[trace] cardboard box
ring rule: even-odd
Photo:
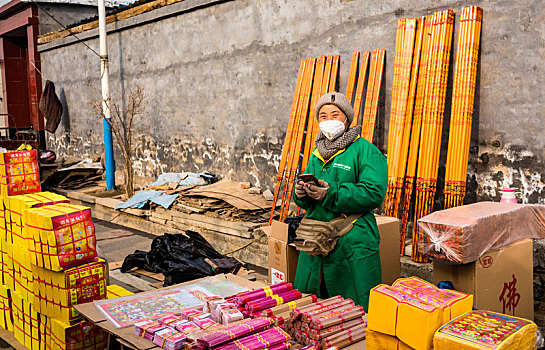
[[[382,275],[382,283],[387,284],[391,284],[400,277],[400,221],[396,218],[384,216],[375,216],[377,223],[381,240],[379,247],[380,252]]]
[[[288,225],[278,221],[273,221],[272,225],[262,228],[268,237],[269,269],[269,280],[271,284],[274,284],[285,281],[291,283],[294,281],[297,265],[299,253],[294,247],[288,244]]]
[[[433,261],[434,284],[443,281],[451,281],[457,290],[474,295],[474,308],[492,311],[533,320],[534,316],[533,285],[533,240],[525,239],[502,249],[485,253],[476,262],[460,265],[449,265],[437,260]]]
[[[273,221],[272,225],[262,228],[269,238],[269,282],[273,284],[284,281],[293,282],[297,266],[297,262],[299,253],[293,246],[288,245],[288,225],[277,221]],[[382,276],[382,283],[391,284],[400,277],[400,231],[399,220],[392,217],[380,216],[376,216],[377,223],[381,240],[379,247],[381,260]]]

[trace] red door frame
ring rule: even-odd
[[[28,100],[30,116],[30,123],[34,130],[44,130],[44,119],[38,107],[39,102],[42,92],[42,81],[40,72],[41,68],[40,56],[37,47],[37,43],[39,32],[38,8],[35,4],[23,3],[19,0],[14,0],[0,8],[0,39],[4,35],[14,30],[22,28],[26,31],[27,44]],[[2,75],[4,91],[4,106],[6,112],[7,104],[7,90],[5,76],[5,68]],[[0,60],[4,63],[4,50],[0,47]],[[3,40],[0,40],[1,45]]]

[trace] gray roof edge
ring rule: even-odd
[[[141,14],[108,24],[107,27],[107,33],[112,33],[153,22],[166,18],[197,10],[204,7],[212,6],[216,4],[233,1],[235,0],[185,0],[180,2],[159,8],[146,13]],[[79,40],[84,41],[95,39],[98,37],[98,28],[94,28],[78,34],[76,34],[77,38],[73,35],[44,44],[38,45],[38,52],[42,53],[60,47],[76,44]]]
[[[64,4],[84,5],[93,6],[98,6],[98,0],[40,0],[35,2],[41,3]],[[112,7],[122,5],[126,5],[130,4],[134,2],[134,0],[105,0],[105,6]],[[33,2],[30,0],[21,0],[21,2]]]

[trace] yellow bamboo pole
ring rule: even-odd
[[[369,93],[369,87],[368,85],[363,119],[362,122],[362,137],[366,139],[370,142],[373,140],[376,118],[378,110],[378,103],[380,99],[380,94],[384,68],[384,63],[386,51],[383,49],[374,49],[372,57],[375,57],[374,81],[371,93]]]
[[[326,92],[334,92],[336,89],[336,84],[338,75],[340,55],[334,55],[333,58],[332,66],[329,84],[328,91]]]
[[[293,153],[290,152],[290,155],[288,159],[289,168],[289,172],[286,177],[285,182],[280,215],[280,221],[284,221],[288,214],[295,178],[300,158],[300,153],[304,131],[305,125],[307,120],[309,103],[311,93],[316,59],[314,58],[307,58],[308,73],[305,82],[302,101],[299,105],[298,118],[299,116],[298,125],[298,132],[293,144]]]
[[[286,138],[283,147],[282,154],[277,175],[277,178],[270,217],[269,225],[271,224],[274,217],[278,196],[280,192],[281,184],[284,178],[286,168],[286,164],[289,152],[290,152],[291,140],[295,131],[294,125],[296,124],[296,119],[297,109],[301,93],[301,88],[303,84],[303,79],[306,66],[306,60],[302,60],[300,66],[295,89],[286,135]]]
[[[360,67],[355,96],[354,105],[353,104],[354,114],[353,120],[350,126],[354,126],[358,124],[362,101],[363,96],[363,92],[365,84],[365,80],[367,72],[367,68],[369,61],[370,53],[367,51],[362,54],[362,61]],[[371,78],[372,68],[369,75],[367,87],[369,89],[371,82]]]
[[[347,91],[346,95],[351,104],[353,99],[355,85],[356,85],[357,72],[359,63],[359,51],[354,51],[352,54],[352,58],[350,67],[347,87],[346,91]]]

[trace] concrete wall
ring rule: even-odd
[[[222,2],[192,10],[191,6],[202,5],[208,1],[186,0],[179,3],[111,25],[109,40],[112,95],[120,100],[134,84],[142,84],[152,99],[146,117],[139,124],[135,164],[139,176],[155,176],[164,171],[194,171],[209,170],[241,181],[247,180],[263,187],[273,187],[285,133],[300,60],[309,56],[341,54],[339,89],[345,91],[352,50],[386,48],[385,101],[380,108],[379,148],[386,149],[387,123],[390,108],[396,21],[401,17],[417,17],[447,8],[453,8],[458,16],[466,2],[443,0],[398,1],[282,0],[245,0]],[[543,202],[545,141],[543,137],[545,68],[543,64],[545,41],[545,11],[538,0],[471,1],[484,9],[481,58],[470,165],[471,189],[468,199],[499,199],[498,187],[518,187],[527,202]],[[61,127],[47,142],[60,155],[93,155],[101,152],[102,140],[101,122],[90,112],[89,101],[99,98],[99,61],[95,54],[72,39],[68,38],[41,46],[43,75],[64,91],[70,116],[67,129]],[[95,30],[80,35],[92,49],[99,50]]]
[[[97,15],[98,11],[96,6],[81,5],[75,4],[40,3],[38,8],[40,24],[39,25],[39,29],[40,35],[59,30],[63,28],[58,22],[65,26],[72,24],[79,20]],[[50,17],[54,17],[54,19]]]

